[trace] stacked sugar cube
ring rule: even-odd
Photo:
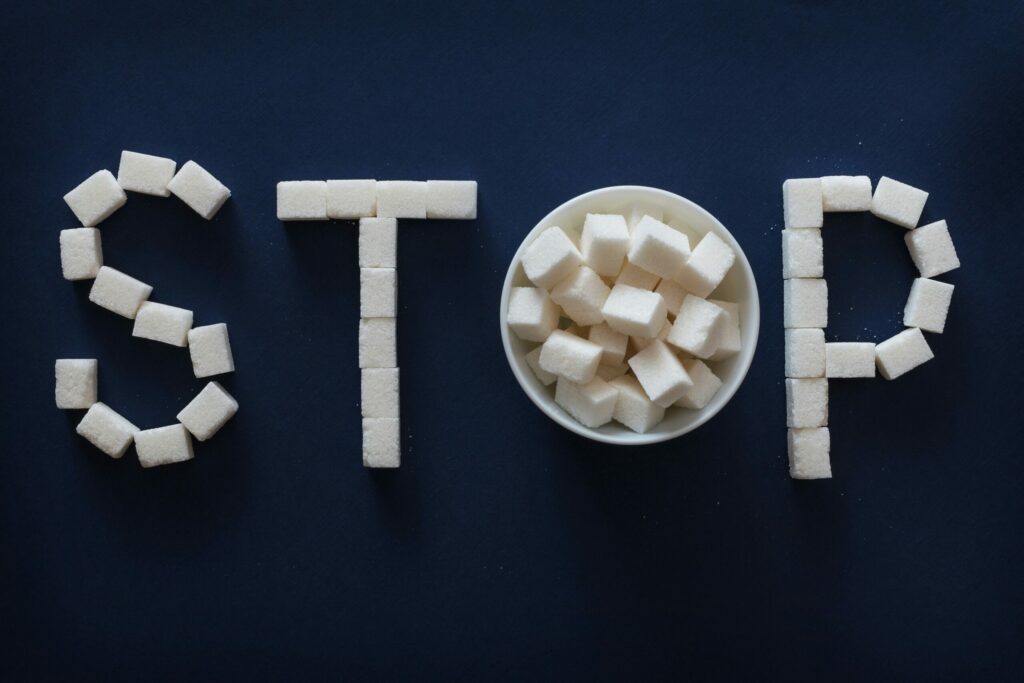
[[[399,218],[464,220],[477,218],[477,183],[473,181],[378,181],[371,179],[318,181],[282,181],[277,184],[277,218],[282,221],[359,220],[360,313],[359,334],[359,365],[361,373],[362,454],[363,466],[370,468],[398,468],[401,462],[399,370],[397,360],[397,232]]]
[[[709,298],[722,282],[735,262],[734,250],[712,231],[691,240],[692,231],[670,226],[658,207],[638,205],[621,214],[588,214],[581,226],[548,226],[526,247],[521,261],[524,274],[533,286],[511,287],[506,320],[509,330],[523,341],[538,344],[524,357],[540,384],[554,387],[554,400],[567,414],[588,428],[597,428],[614,421],[640,434],[653,429],[671,410],[702,410],[722,386],[714,366],[740,352],[740,310],[736,303]],[[569,237],[579,229],[579,242]]]
[[[828,379],[875,377],[876,369],[886,379],[895,379],[934,357],[921,330],[942,333],[954,286],[930,279],[960,266],[945,220],[916,228],[929,193],[883,176],[873,191],[868,176],[833,176],[786,180],[783,185],[784,229],[782,233],[784,300],[786,398],[790,475],[798,479],[831,478],[830,437],[828,426]],[[827,325],[828,291],[824,277],[822,230],[825,212],[871,211],[875,215],[909,230],[905,238],[911,257],[922,275],[914,283],[903,315],[907,329],[882,343],[826,342],[824,329]]]

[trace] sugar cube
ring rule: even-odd
[[[642,202],[633,205],[630,209],[627,222],[629,230],[631,234],[636,227],[646,215],[660,222],[664,221],[664,214],[661,208],[652,204]]]
[[[161,342],[180,347],[186,347],[188,343],[188,333],[191,328],[194,313],[190,310],[149,301],[145,301],[141,305],[135,318],[132,336]]]
[[[190,160],[181,167],[168,184],[167,188],[182,201],[205,219],[210,220],[215,215],[231,195],[230,190],[222,183],[205,169],[196,163]]]
[[[321,221],[327,219],[327,210],[326,201],[327,185],[326,181],[282,181],[277,183],[277,218],[281,221]]]
[[[87,409],[97,402],[97,387],[98,363],[96,359],[57,359],[55,363],[55,395],[56,407],[60,409]]]
[[[919,220],[928,196],[927,192],[884,176],[878,181],[871,201],[870,210],[875,216],[909,229],[913,229],[917,224]]]
[[[602,308],[610,292],[609,288],[595,271],[586,266],[581,266],[572,272],[551,290],[550,299],[561,308],[572,321],[581,326],[590,326],[603,321]]]
[[[193,328],[188,331],[187,338],[194,375],[198,378],[233,372],[235,368],[226,324],[220,323]]]
[[[594,377],[586,383],[576,384],[564,377],[559,377],[556,385],[555,402],[577,421],[589,428],[597,428],[611,421],[616,406],[618,391],[599,377]]]
[[[103,263],[103,256],[100,231],[96,228],[90,227],[61,230],[59,238],[62,270],[64,278],[68,280],[81,280],[95,278]]]
[[[657,404],[650,399],[636,378],[628,375],[624,375],[611,380],[608,383],[617,390],[618,394],[612,418],[637,433],[645,433],[655,426],[664,418],[665,408]]]
[[[377,199],[376,192],[376,179],[346,179],[344,180],[326,180],[326,210],[328,219],[355,219],[375,216]]]
[[[788,430],[788,453],[790,474],[791,478],[801,480],[827,479],[832,477],[829,457],[830,445],[830,433],[827,427],[797,428]]]
[[[689,294],[685,298],[674,323],[668,334],[666,341],[694,356],[704,359],[710,358],[716,351],[728,324],[728,315],[722,308],[699,297]]]
[[[690,256],[689,239],[682,233],[649,216],[644,216],[633,231],[631,244],[628,253],[628,259],[632,263],[663,278],[674,278],[681,270]]]
[[[200,441],[204,441],[210,438],[230,419],[238,412],[238,402],[217,382],[211,381],[203,388],[195,398],[178,413],[176,417],[194,437]]]
[[[172,159],[124,150],[121,154],[117,178],[117,183],[125,190],[156,196],[167,197],[171,194],[167,186],[174,175],[176,168],[176,162]]]
[[[783,279],[797,278],[823,278],[823,241],[820,229],[782,230]]]
[[[359,368],[392,368],[397,367],[397,318],[369,318],[360,320],[359,327]]]
[[[588,334],[588,340],[602,347],[601,364],[614,366],[623,363],[628,343],[628,336],[614,330],[604,322],[590,327]]]
[[[583,226],[580,245],[580,250],[586,263],[600,275],[609,277],[617,275],[621,269],[630,245],[630,234],[625,220],[622,215],[608,214],[587,214]]]
[[[722,382],[702,360],[693,358],[693,359],[682,359],[683,366],[693,383],[692,387],[686,389],[682,396],[673,404],[677,406],[688,409],[699,410],[707,406],[722,386]]]
[[[713,299],[708,299],[707,301],[722,308],[726,314],[726,320],[723,326],[718,346],[714,353],[709,356],[707,360],[712,361],[720,361],[736,355],[742,348],[742,339],[740,323],[740,306],[736,303]]]
[[[662,407],[668,407],[681,398],[694,384],[683,365],[666,343],[660,340],[655,340],[644,349],[630,358],[628,364],[650,399]]]
[[[825,377],[830,378],[875,378],[875,344],[863,342],[830,342],[825,345],[826,372]]]
[[[800,179],[787,179],[783,184],[784,224],[786,229],[822,228],[823,221],[822,184],[820,178],[802,178]]]
[[[369,217],[360,219],[359,224],[359,236],[358,240],[359,264],[361,268],[397,267],[397,219]]]
[[[398,418],[364,418],[362,422],[362,442],[363,464],[365,468],[399,468],[401,459],[400,434],[400,422]]]
[[[909,328],[876,345],[876,361],[879,372],[883,377],[890,380],[895,379],[933,358],[933,353],[919,328]]]
[[[385,217],[423,219],[427,218],[427,186],[425,182],[419,181],[380,181],[376,183],[377,203],[376,212],[378,217]]]
[[[647,290],[616,284],[612,289],[605,302],[602,311],[605,320],[613,330],[629,336],[651,338],[655,337],[667,321],[667,310],[664,298],[660,295]]]
[[[431,219],[470,220],[477,218],[477,181],[428,180],[426,184],[426,218]]]
[[[65,195],[63,199],[84,227],[94,227],[111,215],[111,214],[126,203],[126,194],[110,171],[102,170],[96,172]]]
[[[545,371],[540,365],[540,354],[543,347],[539,346],[530,352],[524,357],[533,372],[542,385],[549,386],[557,381],[558,376],[552,373]]]
[[[825,353],[826,343],[823,329],[819,328],[785,329],[785,376],[789,378],[819,378],[825,376],[826,362]]]
[[[183,424],[175,424],[162,427],[138,431],[135,435],[135,445],[140,464],[144,468],[148,468],[187,461],[193,459],[194,455],[191,436]]]
[[[390,318],[395,317],[397,312],[397,271],[393,268],[360,268],[360,318],[375,318],[379,317]]]
[[[675,280],[691,293],[700,297],[706,297],[720,285],[735,262],[735,253],[730,246],[715,233],[709,231],[701,239],[682,268],[675,276]]]
[[[787,426],[792,428],[819,427],[827,424],[828,412],[828,384],[825,378],[787,378],[786,386]]]
[[[650,273],[631,263],[627,260],[622,269],[616,278],[614,284],[624,285],[646,290],[653,291],[658,284],[660,279],[657,275]]]
[[[784,328],[822,328],[827,327],[828,312],[828,300],[827,285],[825,279],[790,279],[784,281],[783,291],[784,295]]]
[[[106,309],[130,319],[134,319],[141,305],[148,297],[152,291],[152,287],[108,266],[102,266],[97,273],[89,294],[89,300]]]
[[[603,364],[599,365],[596,376],[608,382],[616,378],[623,376],[629,372],[629,367],[625,362],[621,362],[614,365],[607,365]]]
[[[950,271],[959,268],[960,263],[948,230],[946,220],[940,220],[908,232],[904,237],[912,259],[923,278],[930,278]]]
[[[559,311],[557,306],[543,289],[531,287],[513,287],[510,292],[507,320],[510,330],[523,340],[541,342],[545,341],[558,325],[559,319]]]
[[[914,282],[904,310],[903,324],[908,327],[916,327],[929,332],[942,333],[943,331],[954,288],[951,284],[925,278],[916,278]]]
[[[658,284],[654,292],[662,296],[665,301],[668,318],[674,319],[680,308],[688,292],[685,288],[673,280],[663,279]]]
[[[103,403],[94,402],[76,428],[76,432],[109,456],[116,459],[122,457],[132,442],[135,434],[139,431],[137,427]]]
[[[871,208],[872,191],[871,182],[869,176],[826,176],[821,178],[822,197],[823,211],[828,212],[844,212],[867,211]]]
[[[603,353],[602,347],[585,339],[561,330],[554,330],[542,346],[539,360],[540,368],[577,384],[586,384],[594,378]]]
[[[582,255],[573,243],[558,226],[546,228],[526,249],[522,258],[523,268],[528,278],[537,286],[550,290],[583,262]]]
[[[361,370],[361,408],[363,417],[381,418],[382,417],[395,418],[399,417],[399,368],[366,368]]]

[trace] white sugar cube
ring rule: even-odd
[[[657,275],[648,272],[636,265],[626,261],[622,269],[616,278],[613,284],[618,284],[653,291],[658,284],[660,279]]]
[[[588,340],[602,347],[601,364],[616,366],[623,363],[628,343],[628,336],[614,330],[606,324],[602,323],[590,327],[588,334]]]
[[[364,418],[362,422],[362,447],[363,465],[367,468],[399,468],[401,459],[400,434],[400,421],[396,418]]]
[[[328,219],[355,219],[375,216],[377,199],[376,192],[376,179],[346,179],[344,180],[326,180],[326,210]]]
[[[794,428],[817,427],[826,426],[828,419],[828,381],[823,378],[814,378],[798,379],[788,378],[786,382],[787,427]]]
[[[681,398],[687,390],[693,387],[694,383],[680,361],[666,343],[660,340],[655,340],[644,349],[630,358],[628,364],[650,399],[662,407],[668,407]]]
[[[98,364],[96,359],[57,359],[55,363],[55,395],[56,407],[60,409],[87,409],[97,402]]]
[[[667,309],[663,297],[653,292],[624,285],[616,284],[612,289],[605,302],[602,311],[605,320],[612,329],[628,336],[650,338],[655,337],[667,321]]]
[[[670,344],[698,358],[706,359],[711,357],[717,350],[728,323],[728,314],[720,307],[694,295],[688,294],[684,300],[666,340]]]
[[[399,368],[366,368],[361,370],[361,404],[362,416],[378,418],[384,417],[395,418],[399,417]]]
[[[370,217],[360,219],[358,244],[359,264],[360,268],[397,268],[397,218],[380,218]]]
[[[791,478],[801,480],[827,479],[832,477],[829,454],[830,448],[830,432],[826,426],[816,428],[801,428],[788,430],[788,453],[790,474]]]
[[[397,271],[393,268],[360,268],[360,318],[375,318],[379,317],[390,318],[395,317],[397,312]]]
[[[664,418],[665,408],[653,402],[648,396],[636,378],[628,375],[623,375],[611,380],[608,383],[618,391],[618,395],[612,417],[616,421],[638,433],[645,433],[658,424]]]
[[[871,182],[869,176],[826,176],[821,178],[822,197],[823,211],[828,212],[844,212],[867,211],[871,208],[872,191]]]
[[[558,327],[559,311],[557,306],[543,289],[530,287],[513,287],[510,292],[507,320],[510,330],[520,338],[526,341],[543,342]]]
[[[824,330],[819,328],[785,329],[785,376],[789,378],[819,378],[825,376],[825,341]]]
[[[204,441],[210,438],[230,419],[238,412],[238,402],[217,382],[211,381],[202,389],[198,395],[177,414],[176,418],[197,440]]]
[[[629,261],[649,272],[664,278],[674,278],[681,270],[690,256],[690,247],[688,238],[682,233],[649,216],[645,216],[634,229],[628,255]]]
[[[137,454],[142,467],[147,468],[183,462],[193,459],[194,455],[191,436],[183,424],[175,424],[162,427],[138,431],[134,437]]]
[[[742,339],[740,323],[740,306],[736,303],[713,299],[708,299],[707,301],[722,308],[726,314],[726,320],[723,326],[717,349],[707,360],[712,361],[720,361],[736,355],[742,348]]]
[[[427,218],[427,186],[425,182],[419,181],[377,181],[376,186],[376,212],[378,217],[385,217],[423,219]]]
[[[943,332],[954,288],[951,284],[924,278],[917,278],[914,282],[904,310],[903,324],[908,327],[916,327],[929,332],[939,333]]]
[[[596,272],[603,276],[615,276],[620,272],[630,245],[630,234],[625,220],[622,215],[608,214],[587,214],[583,226],[580,245],[580,250],[586,263]]]
[[[542,345],[539,360],[540,368],[577,384],[586,384],[594,378],[603,353],[603,347],[562,330],[555,330]]]
[[[142,302],[135,318],[132,336],[161,342],[180,347],[186,347],[188,343],[188,333],[191,328],[193,317],[193,311],[150,301]]]
[[[152,291],[152,287],[119,271],[107,266],[103,266],[99,269],[89,294],[89,300],[106,309],[130,319],[134,319],[141,305],[148,297]]]
[[[783,279],[797,278],[823,278],[823,241],[820,229],[782,230]]]
[[[823,226],[822,184],[820,178],[802,178],[800,179],[789,179],[783,182],[784,226],[788,229],[819,228]]]
[[[76,427],[76,432],[109,456],[116,459],[122,457],[132,442],[135,434],[139,431],[137,427],[103,403],[95,402]]]
[[[178,197],[197,213],[207,220],[211,219],[231,196],[230,190],[222,183],[205,169],[190,159],[179,169],[167,186],[171,193]]]
[[[959,268],[960,263],[948,230],[946,220],[940,220],[908,232],[905,236],[905,241],[908,247],[910,254],[922,277],[930,278]]]
[[[81,280],[95,278],[103,262],[103,256],[100,231],[96,228],[86,227],[62,230],[59,237],[62,271],[64,278],[68,280]]]
[[[429,180],[426,184],[426,215],[427,219],[471,220],[477,218],[477,181]]]
[[[662,296],[665,301],[668,318],[674,319],[680,308],[688,292],[683,286],[674,281],[667,279],[662,279],[654,290],[654,292]]]
[[[121,154],[117,178],[117,183],[125,190],[156,196],[167,197],[171,194],[167,186],[174,175],[176,168],[176,162],[172,159],[124,150]]]
[[[598,274],[588,266],[582,266],[572,272],[551,290],[550,299],[563,309],[565,315],[577,324],[584,327],[597,324],[603,321],[602,309],[611,291]]]
[[[538,346],[530,352],[524,357],[533,372],[542,385],[549,386],[557,381],[558,376],[552,373],[545,371],[540,365],[539,359],[542,347]]]
[[[909,229],[913,229],[917,224],[919,220],[928,196],[927,192],[887,177],[882,176],[878,182],[872,197],[870,208],[871,213],[878,217]]]
[[[790,279],[784,281],[783,291],[784,295],[784,328],[822,328],[827,327],[828,312],[828,298],[827,285],[825,279]]]
[[[831,342],[826,344],[825,350],[826,364],[826,378],[875,378],[875,344],[862,342]]]
[[[200,378],[221,374],[233,372],[235,368],[226,324],[220,323],[193,328],[188,331],[188,345],[192,364],[195,377]]]
[[[276,185],[277,217],[279,221],[321,221],[327,219],[327,181],[280,181]]]
[[[895,379],[933,358],[933,353],[919,328],[909,328],[876,345],[876,361],[879,372],[883,377],[890,380]]]
[[[630,208],[627,219],[627,224],[631,234],[636,227],[646,215],[660,222],[664,221],[664,214],[662,208],[648,203],[637,203]]]
[[[698,243],[682,268],[675,276],[675,280],[689,292],[700,297],[706,297],[719,286],[735,262],[735,253],[730,246],[715,233],[709,231]]]
[[[599,377],[595,377],[585,384],[576,384],[560,376],[556,383],[555,402],[565,410],[569,415],[588,428],[597,428],[611,421],[617,401],[618,391]]]
[[[552,288],[583,263],[582,255],[573,243],[559,227],[553,226],[544,230],[525,250],[522,259],[523,268],[528,278],[536,285],[548,290]]]
[[[704,409],[721,388],[722,382],[705,363],[698,359],[685,359],[681,362],[693,383],[674,404],[679,407],[697,410]]]
[[[359,327],[359,368],[392,368],[397,367],[397,318],[370,318],[360,320]]]
[[[112,173],[106,169],[96,172],[65,195],[63,199],[84,227],[94,227],[111,215],[111,214],[126,203],[126,196],[124,191],[117,182]]]
[[[616,378],[623,376],[629,372],[629,366],[624,362],[614,365],[599,365],[596,376],[608,382]]]

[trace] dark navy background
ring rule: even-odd
[[[843,2],[625,4],[582,2],[453,9],[450,4],[256,4],[22,3],[6,7],[2,31],[3,391],[0,395],[0,677],[9,680],[609,679],[1020,680],[1024,665],[1024,501],[1020,391],[1022,377],[1021,258],[1024,223],[1024,4]],[[757,273],[763,309],[760,344],[748,379],[727,409],[696,433],[656,447],[625,451],[579,439],[544,417],[520,392],[500,348],[497,309],[504,270],[523,236],[548,210],[583,191],[614,184],[647,184],[680,193],[709,209],[737,236]],[[836,174],[889,175],[932,192],[921,223],[947,218],[964,268],[942,279],[957,284],[946,334],[927,336],[938,358],[898,381],[834,381],[831,389],[832,481],[792,482],[786,468],[780,263],[781,185],[784,178]],[[57,231],[77,224],[60,197],[94,170],[116,168],[122,148],[197,161],[232,188],[231,200],[209,224],[177,200],[136,195],[102,226],[106,262],[155,286],[153,300],[195,309],[195,324],[228,322],[238,370],[223,382],[242,404],[238,416],[187,464],[143,472],[134,456],[112,461],[73,433],[81,412],[54,408],[52,365],[57,357],[99,357],[101,398],[144,428],[166,425],[199,389],[186,351],[130,337],[131,323],[87,302],[88,284],[61,279]],[[349,222],[284,225],[275,220],[275,181],[331,178],[478,179],[480,212],[476,222],[404,222],[399,229],[403,467],[394,473],[367,473],[360,461],[357,229]],[[828,216],[825,230],[831,300],[829,339],[882,339],[896,332],[914,271],[898,228],[865,215]]]

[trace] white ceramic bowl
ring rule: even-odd
[[[711,214],[693,202],[667,191],[641,186],[618,186],[594,190],[569,200],[544,217],[526,236],[512,260],[505,279],[500,302],[500,327],[503,344],[512,371],[528,397],[550,418],[567,429],[590,439],[620,445],[639,445],[655,443],[678,437],[699,427],[721,410],[736,392],[745,377],[753,358],[759,331],[759,299],[753,272],[743,251],[730,232]],[[663,210],[665,222],[685,232],[693,239],[712,230],[736,251],[736,262],[721,285],[713,293],[713,297],[738,303],[740,307],[742,348],[739,354],[711,366],[724,384],[708,405],[701,410],[688,410],[676,407],[669,408],[663,421],[647,433],[638,434],[614,421],[596,429],[585,427],[560,408],[554,401],[554,386],[543,387],[524,358],[538,344],[523,341],[511,333],[506,322],[511,287],[532,286],[522,269],[521,260],[525,248],[546,228],[557,225],[576,241],[587,213],[628,213],[630,207],[637,202],[657,206]]]

